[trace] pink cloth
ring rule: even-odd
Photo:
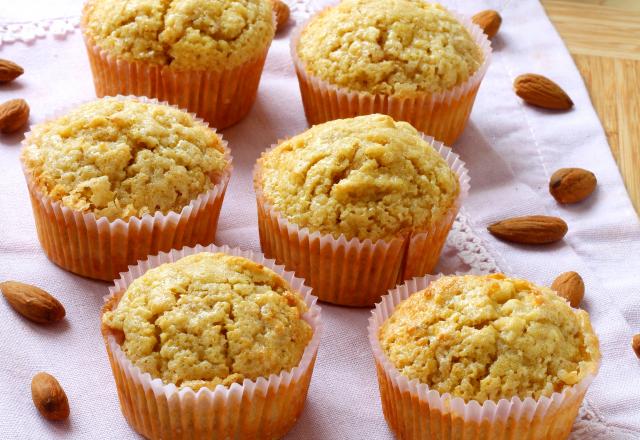
[[[583,275],[587,288],[584,307],[588,310],[601,341],[603,363],[575,426],[573,438],[640,438],[640,366],[629,345],[632,334],[640,332],[640,300],[636,294],[640,261],[640,227],[579,73],[539,2],[523,0],[510,2],[444,2],[473,13],[487,6],[502,8],[504,23],[494,42],[494,59],[479,93],[468,128],[453,148],[466,162],[471,174],[471,192],[462,218],[451,237],[440,267],[446,272],[495,269],[495,260],[503,271],[547,285],[562,271],[575,270]],[[89,438],[138,438],[123,419],[99,329],[99,310],[108,285],[74,276],[48,262],[38,243],[27,192],[18,159],[21,134],[0,137],[1,205],[0,280],[11,279],[37,284],[57,296],[67,307],[67,320],[51,327],[38,326],[21,318],[0,299],[0,382],[4,385],[0,408],[0,439]],[[324,334],[304,413],[288,439],[392,439],[381,412],[374,368],[365,332],[370,311],[323,305]],[[217,242],[259,251],[251,170],[260,152],[279,139],[298,133],[307,127],[288,49],[288,31],[278,35],[271,48],[255,107],[243,122],[222,132],[233,150],[235,168],[221,215]],[[32,107],[31,123],[37,123],[58,107],[94,98],[91,76],[79,31],[63,37],[46,36],[28,44],[21,42],[0,44],[0,56],[23,64],[26,72],[16,83],[0,86],[1,100],[24,97]],[[514,246],[494,240],[485,230],[486,224],[512,215],[545,214],[562,216],[569,224],[569,233],[562,243],[546,247]],[[577,105],[568,113],[552,113],[524,105],[510,89],[514,77],[523,72],[540,72],[562,84]],[[52,424],[39,417],[28,394],[32,375],[44,369],[56,376],[69,394],[72,415],[67,423]],[[575,206],[558,206],[546,190],[549,176],[556,168],[576,165],[595,171],[600,186],[588,201]],[[3,27],[2,22],[59,17],[65,11],[79,11],[81,0],[34,0],[13,3],[0,11],[0,42],[14,39],[24,26]],[[292,1],[293,13],[298,20],[309,10],[317,8],[324,0]],[[62,33],[74,19],[54,22],[56,33]],[[26,34],[49,33],[41,24],[28,27]]]

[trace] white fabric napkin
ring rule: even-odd
[[[560,271],[575,270],[583,275],[587,288],[584,304],[600,337],[603,363],[574,428],[573,439],[640,439],[640,364],[630,348],[631,335],[640,331],[640,298],[636,295],[640,265],[640,227],[581,78],[563,44],[538,2],[531,0],[512,2],[452,2],[460,11],[473,13],[487,6],[502,8],[503,26],[493,43],[495,54],[466,131],[454,147],[470,168],[472,191],[464,209],[470,221],[453,235],[441,265],[445,271],[467,270],[456,251],[474,268],[493,268],[493,259],[508,273],[548,285]],[[99,332],[99,311],[107,284],[91,281],[65,272],[48,261],[38,243],[27,192],[18,159],[21,134],[0,137],[0,207],[0,280],[12,279],[39,285],[58,297],[67,308],[67,320],[49,327],[35,325],[19,317],[4,300],[0,300],[0,382],[4,387],[0,405],[0,439],[139,439],[121,415],[111,372]],[[368,310],[323,305],[324,334],[304,413],[288,437],[294,439],[392,439],[381,412],[374,367],[366,337]],[[222,211],[217,242],[259,251],[251,171],[258,154],[276,140],[298,133],[307,127],[288,50],[288,32],[282,33],[272,44],[255,108],[243,122],[223,132],[233,152],[235,169]],[[57,108],[94,97],[91,76],[79,31],[64,37],[45,37],[28,44],[20,42],[0,45],[0,57],[15,60],[27,71],[17,82],[0,87],[0,99],[26,98],[32,109],[31,123],[38,123]],[[569,233],[562,243],[546,247],[515,246],[494,240],[484,229],[489,222],[520,214],[549,214],[563,217],[569,224]],[[565,88],[576,104],[571,112],[551,113],[524,105],[510,89],[514,77],[523,72],[538,72],[553,78]],[[547,192],[548,177],[556,168],[576,165],[595,171],[599,184],[597,192],[583,204],[565,207],[557,205]],[[57,376],[69,396],[72,417],[65,423],[49,423],[39,416],[30,399],[30,378],[41,369]],[[1,20],[48,17],[35,3],[15,3],[1,13]],[[316,9],[324,0],[290,1],[298,19],[309,10]],[[56,2],[65,10],[80,11],[81,0],[43,2],[50,11]],[[473,257],[488,248],[489,256]]]

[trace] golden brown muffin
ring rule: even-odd
[[[180,69],[206,69],[219,66],[229,69],[243,64],[260,54],[269,44],[275,32],[272,5],[269,0],[90,0],[85,8],[84,29],[87,36],[101,48],[122,59],[143,61],[170,66]]]
[[[299,293],[293,291],[286,281],[269,269],[248,259],[219,253],[202,252],[152,269],[136,280],[127,288],[116,308],[103,314],[103,323],[113,330],[124,332],[124,341],[121,347],[128,358],[144,372],[180,387],[190,387],[195,390],[203,387],[214,388],[219,384],[227,385],[279,373],[297,366],[312,336],[312,329],[302,316],[308,309]]]
[[[441,393],[450,393],[454,396],[479,401],[530,397],[537,399],[575,384],[596,371],[600,356],[598,341],[585,311],[572,309],[567,302],[553,291],[521,279],[509,278],[501,274],[479,276],[445,276],[434,282],[426,289],[413,294],[399,305],[379,330],[379,340],[384,353],[400,373],[410,379],[416,379]]]
[[[410,96],[420,92],[434,93],[448,90],[463,83],[477,71],[483,61],[482,52],[464,26],[442,6],[418,0],[344,0],[338,5],[326,10],[312,19],[302,32],[297,47],[297,53],[308,72],[332,84],[354,90],[378,94],[401,96]]]
[[[293,224],[336,237],[343,233],[348,239],[355,237],[364,240],[390,239],[430,225],[449,213],[460,191],[457,177],[442,157],[421,136],[409,123],[395,121],[389,116],[376,114],[347,119],[337,120],[318,125],[282,143],[259,159],[258,186],[267,202]]]
[[[106,217],[110,220],[160,212],[179,211],[199,195],[212,187],[228,165],[222,142],[213,130],[187,113],[169,106],[128,99],[105,98],[76,107],[65,115],[34,127],[22,155],[26,171],[44,194],[70,208],[79,211],[92,212],[99,217]]]

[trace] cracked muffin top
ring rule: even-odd
[[[391,239],[432,224],[450,211],[459,193],[458,179],[446,162],[421,136],[419,132],[406,122],[395,122],[390,116],[375,114],[347,119],[336,120],[315,126],[306,131],[283,142],[260,158],[254,184],[269,204],[294,224],[337,237],[343,233],[348,240],[355,237],[361,240]]]
[[[596,372],[600,356],[597,338],[593,331],[587,312],[571,308],[567,302],[553,291],[521,279],[509,278],[502,274],[479,276],[446,276],[435,281],[426,289],[413,294],[399,305],[379,329],[379,341],[385,354],[399,372],[410,379],[415,379],[442,393],[480,402],[503,399],[549,396],[581,381],[585,376]]]
[[[212,389],[221,384],[227,386],[248,379],[252,380],[289,370],[298,365],[305,349],[312,337],[313,329],[301,316],[308,310],[304,300],[286,281],[268,268],[245,258],[219,253],[201,252],[152,269],[130,284],[114,310],[105,312],[102,324],[124,335],[122,349],[132,363],[153,377],[180,387],[189,387],[195,390],[205,387]]]
[[[170,106],[131,99],[104,98],[78,106],[65,115],[33,127],[22,153],[23,163],[32,180],[45,195],[72,209],[87,212],[112,220],[170,211],[178,212],[200,194],[212,188],[229,166],[220,137],[206,125],[185,112]]]
[[[483,61],[482,52],[465,27],[442,6],[418,0],[345,0],[336,6],[327,9],[312,19],[302,32],[297,48],[297,53],[308,72],[332,84],[354,90],[378,94],[401,96],[411,96],[418,92],[433,93],[451,89],[464,82],[477,71]]]
[[[112,54],[125,59],[142,61],[184,69],[206,69],[218,67],[233,68],[243,64],[261,53],[269,44],[275,32],[271,0],[90,0],[85,7],[83,17],[83,30],[93,43]]]

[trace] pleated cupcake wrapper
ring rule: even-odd
[[[432,145],[458,177],[460,192],[449,212],[429,228],[387,241],[381,239],[376,241],[353,238],[348,241],[342,233],[337,239],[333,235],[310,232],[308,228],[301,228],[290,222],[269,204],[262,191],[260,161],[254,171],[254,187],[257,199],[258,222],[261,247],[266,256],[275,260],[305,280],[320,300],[340,305],[355,306],[371,306],[391,288],[401,281],[431,272],[436,265],[450,229],[459,209],[469,190],[469,176],[464,162],[446,146],[430,137],[423,135],[423,139]],[[263,155],[268,153],[278,145],[274,144]]]
[[[478,70],[465,82],[448,91],[436,93],[416,92],[412,97],[404,97],[356,91],[332,84],[310,73],[298,55],[297,48],[302,32],[306,26],[314,17],[297,27],[292,34],[290,46],[291,54],[297,74],[306,117],[311,126],[331,120],[375,113],[387,114],[398,120],[407,121],[419,130],[451,146],[465,128],[478,90],[489,65],[492,51],[490,43],[483,31],[468,18],[453,11],[449,12],[463,24],[482,51],[483,61]],[[323,14],[328,8],[315,15]]]
[[[302,317],[313,328],[313,336],[305,350],[299,363],[294,369],[254,380],[245,379],[242,384],[233,384],[229,387],[220,385],[213,389],[203,388],[195,392],[190,388],[179,389],[175,385],[163,383],[161,379],[152,377],[132,364],[120,347],[116,336],[108,326],[102,325],[102,332],[113,371],[122,411],[127,421],[138,433],[150,439],[274,439],[282,437],[295,423],[303,409],[320,341],[321,325],[321,311],[316,298],[300,279],[260,253],[222,246],[211,245],[206,247],[198,246],[159,254],[139,263],[121,276],[109,290],[102,313],[114,309],[129,285],[150,269],[199,252],[220,252],[231,255],[244,257],[271,269],[288,282],[293,290],[300,293],[309,309]]]
[[[597,371],[588,375],[580,382],[548,397],[521,399],[517,397],[496,401],[486,401],[482,404],[476,401],[465,402],[462,398],[440,393],[415,380],[410,380],[398,372],[381,348],[378,337],[379,328],[392,314],[396,307],[413,293],[424,289],[442,275],[428,276],[413,279],[388,292],[376,306],[369,321],[368,334],[377,370],[381,400],[385,419],[399,439],[417,439],[502,440],[537,439],[560,440],[568,437],[583,398]]]
[[[240,66],[233,68],[222,66],[218,70],[186,69],[175,69],[168,66],[142,61],[131,61],[114,56],[99,47],[84,30],[85,13],[81,25],[93,76],[96,94],[98,97],[118,95],[133,95],[150,97],[176,105],[196,114],[217,129],[223,129],[240,121],[250,110],[256,98],[261,75],[271,40],[260,53]]]
[[[131,264],[161,251],[199,244],[209,244],[214,241],[220,212],[232,168],[232,158],[226,142],[221,135],[217,134],[222,143],[227,166],[221,175],[216,178],[217,182],[214,187],[199,195],[179,212],[146,214],[141,217],[131,217],[127,220],[118,219],[111,221],[105,217],[98,217],[93,213],[74,210],[51,198],[42,192],[23,162],[22,165],[30,195],[39,240],[48,258],[56,264],[69,271],[86,277],[110,281],[115,278]],[[143,97],[117,96],[116,99],[135,99],[142,102],[161,104],[165,103]],[[60,110],[45,119],[45,123],[63,115],[80,103]],[[30,132],[25,135],[23,146],[31,143]],[[201,119],[191,115],[200,122],[204,123]]]

